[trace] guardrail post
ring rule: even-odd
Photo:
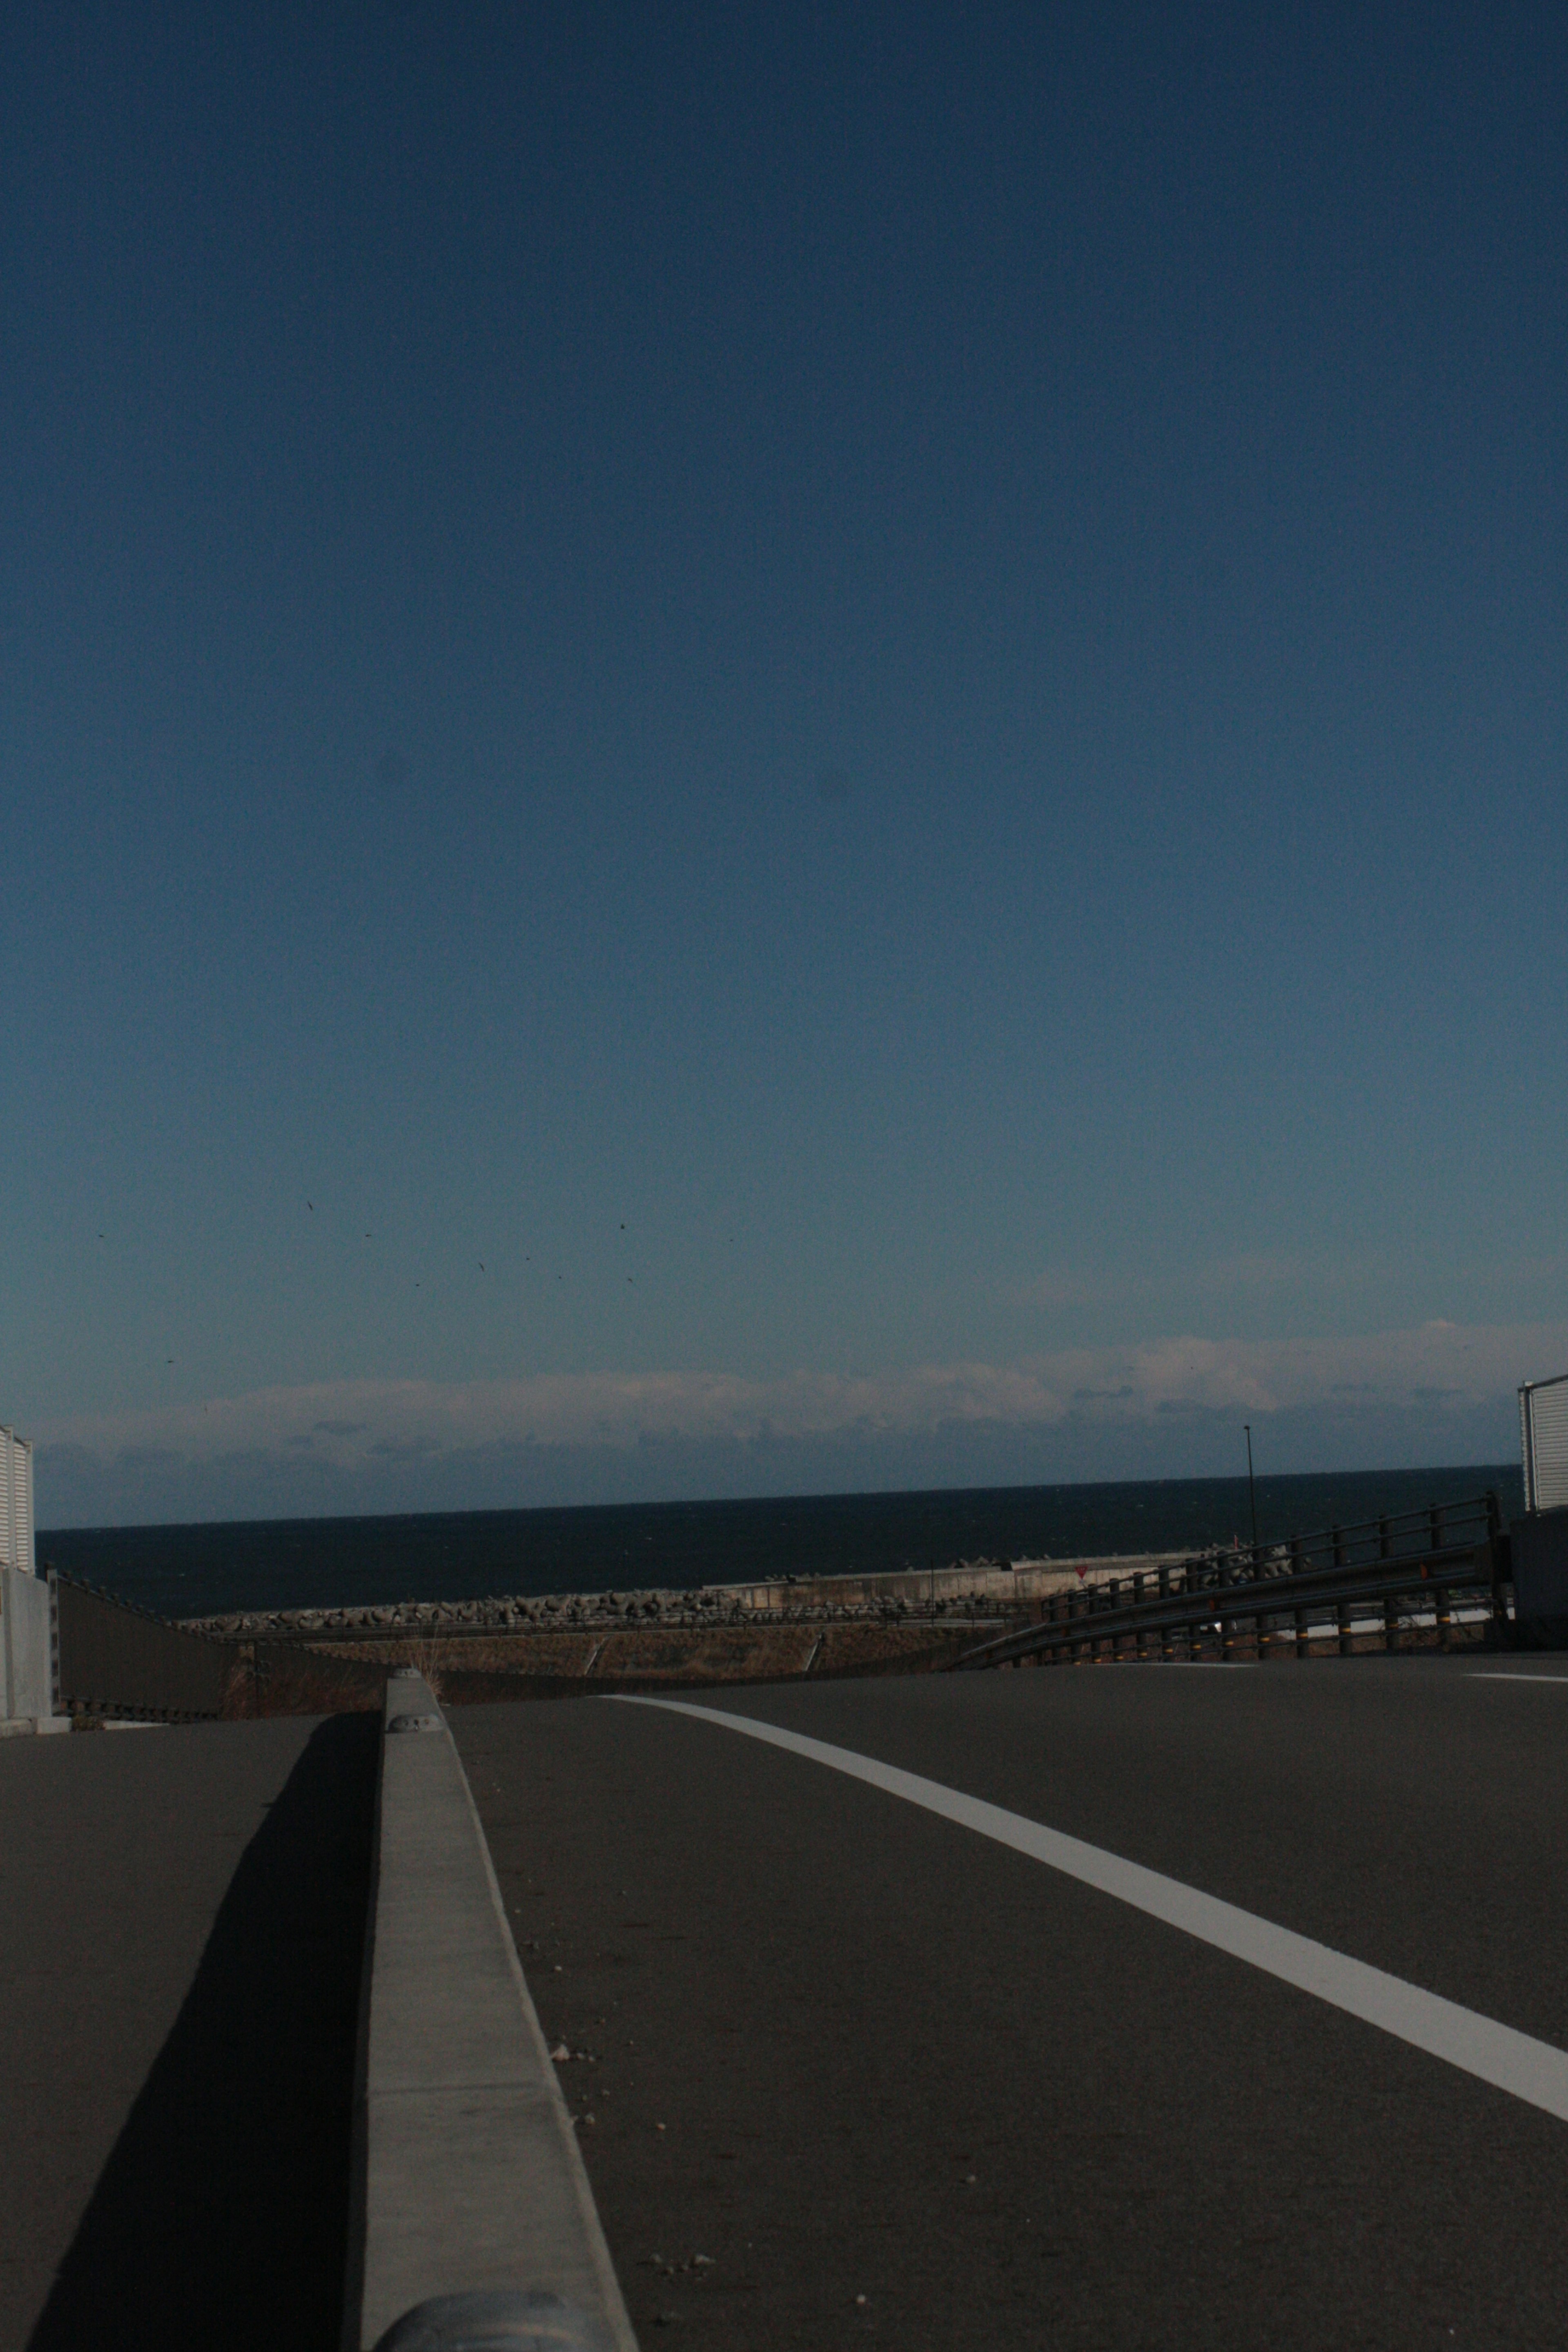
[[[1396,1652],[1399,1645],[1398,1631],[1400,1612],[1397,1598],[1391,1596],[1384,1600],[1383,1606],[1384,1630],[1384,1636],[1385,1652]]]
[[[1299,1661],[1310,1659],[1311,1652],[1309,1626],[1309,1612],[1303,1608],[1298,1608],[1294,1612],[1294,1636],[1295,1656]]]
[[[1351,1604],[1342,1601],[1336,1606],[1335,1615],[1338,1633],[1338,1653],[1342,1657],[1352,1654],[1353,1640],[1352,1630],[1352,1614]]]
[[[1450,1595],[1447,1588],[1439,1587],[1435,1591],[1434,1599],[1435,1619],[1438,1647],[1447,1652],[1452,1645],[1452,1621]]]

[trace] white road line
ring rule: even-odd
[[[1568,2053],[1137,1864],[913,1772],[760,1720],[700,1705],[632,1694],[614,1694],[614,1703],[662,1709],[743,1734],[822,1764],[1002,1843],[1258,1969],[1561,2119],[1568,2121]]]
[[[1475,1670],[1466,1678],[1516,1682],[1550,1683],[1568,1685],[1568,1674],[1544,1674],[1519,1672]]]

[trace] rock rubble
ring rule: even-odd
[[[978,1612],[994,1613],[995,1604],[972,1593],[938,1596],[933,1611],[929,1601],[900,1596],[858,1601],[791,1600],[787,1594],[756,1606],[731,1587],[707,1587],[683,1591],[655,1590],[532,1596],[503,1596],[442,1603],[417,1601],[331,1609],[313,1608],[223,1614],[183,1621],[191,1630],[230,1636],[371,1634],[388,1632],[439,1634],[542,1631],[569,1632],[649,1627],[694,1628],[792,1623],[893,1622],[907,1619],[962,1621]]]

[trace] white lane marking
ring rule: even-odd
[[[1473,1670],[1467,1678],[1496,1680],[1505,1682],[1552,1683],[1568,1685],[1568,1674],[1554,1674],[1500,1671]]]
[[[664,1709],[732,1730],[834,1769],[1019,1852],[1262,1970],[1561,2119],[1568,2121],[1568,2053],[1152,1870],[997,1806],[886,1762],[752,1718],[712,1707],[641,1695],[614,1694],[613,1703]]]

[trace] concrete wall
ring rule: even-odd
[[[914,1603],[973,1598],[1005,1605],[1025,1603],[1062,1591],[1153,1570],[1187,1557],[1178,1550],[1150,1554],[1085,1557],[1081,1559],[1025,1562],[1011,1570],[974,1565],[864,1575],[846,1575],[711,1587],[758,1612],[814,1606],[870,1604],[881,1600],[903,1599]]]
[[[1528,1515],[1511,1523],[1510,1538],[1516,1620],[1521,1638],[1533,1646],[1568,1646],[1568,1507]]]
[[[14,1569],[0,1568],[0,1721],[47,1717],[53,1714],[50,1628],[50,1597],[47,1580]]]

